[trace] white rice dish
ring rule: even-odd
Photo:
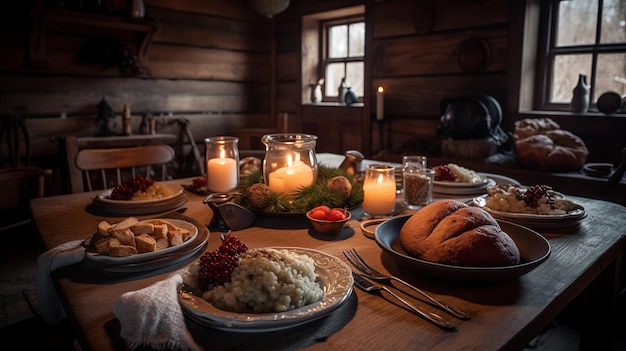
[[[164,198],[172,195],[173,193],[170,188],[166,187],[159,183],[153,183],[145,192],[139,191],[135,192],[129,200],[133,201],[137,201],[154,200]]]
[[[203,293],[202,298],[219,308],[224,310],[241,313],[269,313],[289,311],[318,301],[323,297],[323,289],[316,280],[314,261],[311,257],[294,253],[287,250],[279,250],[267,248],[261,249],[251,249],[239,257],[238,264],[231,275],[231,281]],[[193,280],[194,269],[193,266],[190,270],[192,278],[187,277],[185,281]]]
[[[509,186],[506,190],[499,187],[488,187],[488,193],[489,195],[486,199],[486,205],[490,210],[515,213],[546,215],[558,215],[565,214],[576,207],[572,201],[559,196],[552,192],[552,198],[553,202],[551,206],[547,197],[543,196],[537,201],[538,207],[529,207],[524,200],[519,196],[524,190],[516,186]]]
[[[467,168],[451,163],[447,165],[450,170],[456,177],[455,182],[462,183],[483,183],[485,179],[476,172]]]

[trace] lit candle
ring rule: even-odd
[[[224,151],[221,152],[221,157],[209,159],[207,162],[207,176],[208,180],[207,185],[208,190],[212,192],[223,193],[234,190],[237,186],[238,177],[237,172],[237,164],[236,159],[224,157]]]
[[[376,116],[377,120],[382,121],[384,118],[384,88],[379,86],[377,89],[376,100]]]
[[[382,173],[376,175],[371,179],[364,181],[363,187],[364,197],[362,207],[364,212],[370,215],[387,215],[392,214],[394,209],[396,196],[396,188],[395,179],[387,177]]]
[[[313,171],[310,166],[299,160],[293,161],[290,155],[287,158],[287,166],[279,168],[269,174],[269,186],[275,193],[282,193],[289,196],[294,194],[298,189],[309,186],[313,183]]]

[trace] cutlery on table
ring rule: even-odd
[[[358,274],[353,272],[354,282],[359,288],[369,293],[376,294],[384,298],[384,297],[380,292],[384,290],[410,309],[415,313],[442,328],[449,331],[456,330],[456,325],[448,321],[436,314],[423,309],[410,303],[395,293],[390,289],[383,285],[379,286],[370,282]]]
[[[468,314],[436,298],[431,296],[424,291],[401,279],[395,276],[381,273],[368,264],[355,249],[350,249],[352,250],[342,252],[344,255],[352,265],[362,272],[363,275],[373,280],[388,281],[394,280],[402,284],[420,294],[426,298],[431,302],[442,309],[456,317],[463,320],[467,320],[471,318]]]

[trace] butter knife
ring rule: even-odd
[[[449,331],[453,331],[456,330],[456,325],[448,321],[437,314],[430,312],[412,304],[395,293],[390,289],[382,284],[382,286],[376,285],[367,280],[360,275],[353,272],[354,282],[359,288],[369,293],[376,294],[384,298],[381,292],[383,290],[390,294],[399,301],[410,309],[415,313],[442,328]]]

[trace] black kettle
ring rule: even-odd
[[[457,140],[474,139],[483,139],[494,135],[499,128],[502,117],[502,111],[500,105],[493,97],[486,95],[473,95],[450,99],[446,99],[442,100],[440,105],[441,115],[438,127],[438,132],[440,136],[450,138]]]

